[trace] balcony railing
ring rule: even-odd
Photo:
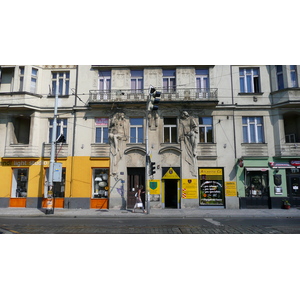
[[[149,98],[149,93],[148,89],[146,90],[108,90],[104,91],[100,90],[89,90],[89,102],[114,102],[119,101],[123,102],[130,101],[145,101]],[[186,89],[166,90],[161,90],[161,101],[217,101],[218,95],[217,96],[218,89],[200,89],[184,88]]]

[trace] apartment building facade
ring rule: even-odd
[[[55,207],[97,209],[131,209],[135,202],[135,195],[138,185],[148,186],[151,207],[162,208],[190,208],[199,209],[209,206],[232,208],[280,208],[283,199],[288,199],[294,207],[300,205],[300,109],[299,66],[225,66],[211,65],[109,66],[97,65],[25,66],[1,66],[0,81],[0,158],[0,207],[45,207],[46,203],[48,173],[56,86],[59,92],[57,137],[63,133],[66,143],[56,143],[56,161],[62,163],[63,170],[62,181],[55,183]],[[145,138],[148,137],[149,155],[157,168],[147,184],[145,177],[146,155]],[[161,92],[158,110],[148,111],[150,85]]]

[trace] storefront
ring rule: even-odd
[[[225,197],[224,192],[224,172],[223,168],[199,168],[199,206],[224,206],[224,201]]]

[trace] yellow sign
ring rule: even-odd
[[[169,168],[169,169],[162,178],[163,179],[180,179],[180,178],[176,172],[175,172],[173,168]]]
[[[236,182],[232,181],[233,182],[227,182],[229,181],[225,182],[225,195],[228,196],[237,196]]]
[[[222,175],[222,169],[200,169],[199,171],[199,175]]]
[[[150,194],[160,194],[160,180],[150,180],[149,183],[149,188]]]
[[[182,198],[185,199],[197,199],[198,197],[198,190],[197,179],[182,179]]]

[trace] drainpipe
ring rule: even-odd
[[[236,142],[236,133],[235,118],[234,109],[233,111],[233,129],[234,145],[234,151],[235,159],[237,159]],[[232,101],[232,105],[234,105],[234,99],[233,84],[232,67],[232,65],[230,65],[230,69],[231,85],[231,91]]]

